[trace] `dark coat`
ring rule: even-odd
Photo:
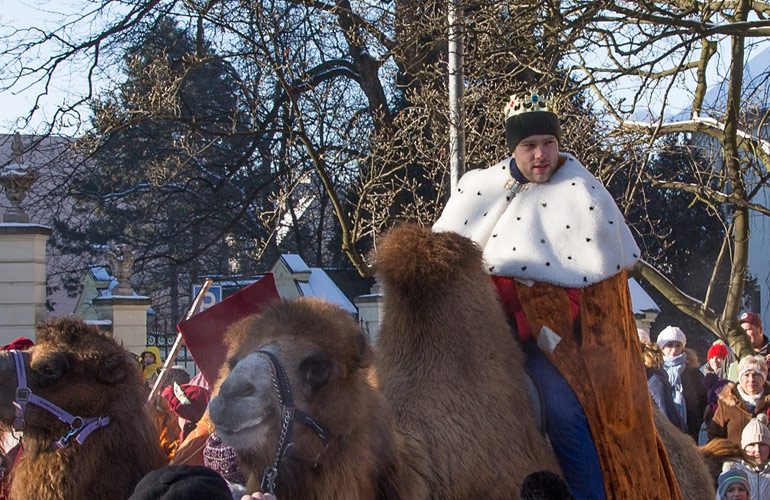
[[[697,442],[700,429],[702,423],[705,410],[708,403],[708,390],[704,383],[704,376],[699,368],[699,364],[696,353],[689,349],[685,349],[687,356],[687,361],[686,366],[681,375],[682,384],[686,409],[687,423],[687,433]]]
[[[647,381],[648,387],[652,400],[660,409],[663,414],[677,427],[684,432],[687,432],[687,425],[676,408],[672,396],[672,387],[668,379],[666,372],[661,368],[646,367]]]
[[[719,395],[718,406],[708,430],[709,440],[716,438],[725,438],[740,445],[742,431],[745,426],[753,417],[770,409],[770,384],[764,383],[764,395],[759,400],[753,412],[749,412],[748,407],[741,397],[736,384],[731,382],[723,388]]]

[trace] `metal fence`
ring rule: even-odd
[[[148,331],[147,338],[147,346],[156,346],[159,350],[164,363],[174,344],[177,337],[177,332],[170,333],[155,331]],[[180,365],[185,367],[192,377],[199,371],[193,360],[188,350],[186,345],[182,344],[175,361],[172,365]]]

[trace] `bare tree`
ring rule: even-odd
[[[754,199],[768,181],[770,142],[760,137],[769,109],[767,95],[758,95],[757,90],[766,84],[769,73],[765,72],[747,85],[744,81],[744,63],[752,48],[770,33],[769,7],[766,3],[739,0],[735,2],[643,2],[636,4],[609,2],[599,5],[585,31],[571,43],[575,63],[570,69],[583,86],[589,88],[611,118],[609,126],[618,148],[638,154],[624,168],[634,168],[626,193],[628,200],[645,185],[659,189],[690,193],[693,204],[721,219],[726,229],[721,251],[713,264],[711,281],[703,297],[692,297],[649,262],[640,261],[633,270],[663,293],[671,302],[728,343],[739,356],[753,352],[743,331],[737,323],[746,279],[749,237],[749,214],[751,210],[768,216],[770,211]],[[699,182],[683,183],[651,175],[648,165],[664,144],[659,138],[672,134],[686,134],[703,150],[700,157],[713,159],[699,165]],[[719,269],[730,270],[722,307],[714,300]],[[708,101],[706,91],[725,81],[724,98]],[[666,118],[666,112],[675,100],[677,107],[689,111],[689,116]],[[565,11],[566,18],[584,16],[584,10]],[[647,114],[651,102],[662,104]],[[721,64],[727,68],[726,72],[714,69]],[[643,113],[651,118],[639,119]]]
[[[124,4],[115,0],[87,3],[80,13],[51,32],[34,29],[5,34],[6,46],[0,55],[5,90],[34,78],[47,83],[69,60],[80,64],[91,85],[56,114],[50,128],[80,118],[78,102],[98,103],[105,130],[117,130],[135,121],[163,117],[209,139],[211,143],[239,136],[249,145],[235,167],[221,181],[240,187],[256,171],[270,181],[247,189],[228,208],[232,216],[216,238],[226,238],[238,251],[235,260],[259,259],[269,247],[298,252],[321,266],[343,256],[363,275],[372,273],[366,255],[382,230],[398,220],[434,221],[448,196],[447,22],[446,1],[310,1],[246,2],[153,0]],[[766,182],[770,148],[757,132],[763,128],[768,107],[743,80],[743,63],[750,49],[770,30],[767,5],[760,2],[624,2],[614,1],[523,3],[462,1],[465,28],[464,101],[467,169],[483,167],[504,156],[501,108],[510,92],[533,85],[562,93],[568,143],[606,184],[623,179],[621,203],[628,212],[652,190],[690,194],[693,205],[718,218],[725,229],[724,249],[713,263],[712,282],[702,298],[686,294],[684,285],[667,279],[662,261],[641,262],[636,270],[677,305],[744,355],[749,348],[736,322],[746,274],[749,211],[768,212],[755,198]],[[107,76],[120,85],[127,62],[126,48],[163,16],[175,19],[195,40],[195,52],[173,69],[161,58],[145,68],[146,87],[130,109],[109,108],[115,101],[94,90]],[[238,89],[237,127],[204,127],[195,116],[184,115],[179,90],[187,72],[212,62],[232,68],[228,76]],[[653,170],[653,162],[671,143],[661,137],[687,133],[701,160],[691,182],[684,183]],[[730,68],[725,101],[708,102],[706,92],[716,76],[712,68],[725,60]],[[689,96],[687,119],[663,119],[674,97]],[[723,295],[716,277],[728,267],[730,276]],[[39,63],[28,57],[44,47],[51,56]],[[86,151],[94,155],[102,145],[98,132]],[[174,261],[183,267],[199,258],[194,252]],[[674,244],[670,235],[660,234],[660,249]],[[649,219],[639,232],[655,232],[655,221]],[[639,118],[653,107],[652,119]]]

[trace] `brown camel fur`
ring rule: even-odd
[[[683,499],[690,500],[713,500],[717,494],[714,488],[715,480],[710,471],[712,463],[729,456],[721,453],[712,454],[700,451],[691,436],[683,432],[670,421],[659,409],[656,404],[652,404],[653,416],[656,429],[668,452],[668,457]]]
[[[22,457],[12,470],[11,498],[15,500],[64,500],[127,499],[140,479],[148,472],[165,464],[165,458],[158,443],[158,437],[145,403],[147,393],[135,358],[112,339],[99,333],[97,329],[74,317],[65,317],[46,321],[38,325],[36,333],[37,346],[23,353],[29,389],[35,394],[53,403],[72,415],[86,418],[107,415],[111,418],[110,424],[94,431],[80,444],[72,440],[67,448],[52,451],[50,444],[65,435],[69,427],[47,411],[29,403],[25,413],[24,450]],[[0,354],[0,425],[9,429],[14,419],[13,403],[17,380],[13,358],[7,351]]]
[[[273,464],[281,425],[281,412],[272,379],[273,368],[266,356],[253,352],[259,349],[268,350],[278,356],[286,371],[296,407],[327,428],[331,436],[327,444],[305,425],[294,423],[294,446],[279,468],[276,494],[281,500],[352,499],[417,499],[427,497],[419,474],[426,474],[418,450],[412,450],[395,428],[387,401],[368,381],[369,367],[374,358],[371,348],[350,314],[335,306],[316,299],[303,298],[289,302],[281,302],[266,306],[258,316],[251,316],[233,325],[227,333],[229,363],[223,367],[210,408],[210,416],[222,441],[235,448],[243,471],[250,475],[248,490],[254,491],[265,466]]]
[[[379,392],[366,381],[372,354],[357,325],[339,308],[316,300],[306,299],[267,306],[260,315],[237,322],[227,333],[229,363],[221,370],[218,394],[211,402],[211,418],[224,442],[236,448],[244,470],[251,474],[250,492],[265,466],[273,463],[281,428],[279,404],[273,384],[274,370],[267,357],[254,351],[265,348],[285,364],[297,407],[328,428],[332,436],[327,445],[304,425],[296,424],[293,452],[279,470],[276,494],[282,499],[479,498],[517,498],[521,483],[528,473],[544,469],[559,470],[555,457],[540,433],[525,389],[523,355],[510,333],[501,305],[482,265],[481,252],[471,241],[453,233],[434,234],[428,230],[407,226],[392,231],[384,238],[377,255],[377,270],[385,288],[385,313],[376,348]],[[714,498],[709,479],[701,484],[700,457],[692,440],[670,425],[660,434],[671,442],[669,450],[674,471],[697,478],[680,481],[685,499]]]
[[[542,469],[560,471],[552,451],[540,433],[523,383],[524,363],[523,355],[511,334],[495,291],[483,267],[480,249],[470,240],[454,233],[434,233],[416,226],[403,226],[387,234],[377,253],[376,270],[384,286],[385,314],[377,344],[377,365],[380,387],[393,408],[399,428],[423,445],[432,467],[428,482],[433,498],[515,498],[526,475]]]

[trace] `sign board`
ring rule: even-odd
[[[222,287],[218,285],[213,285],[209,287],[207,292],[203,298],[200,307],[200,312],[205,310],[222,301]],[[193,299],[196,297],[203,285],[193,285]]]

